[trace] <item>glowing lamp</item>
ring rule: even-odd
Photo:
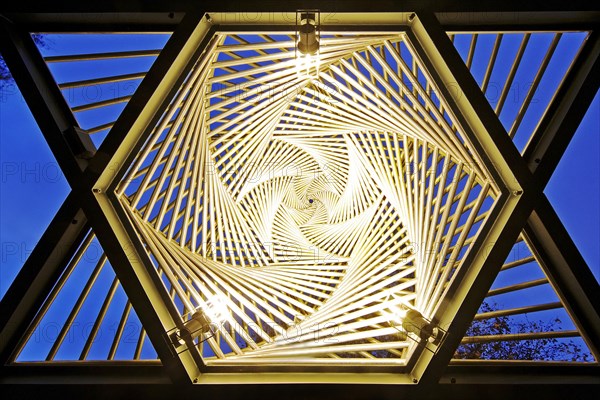
[[[425,319],[419,311],[412,309],[406,311],[405,317],[402,319],[401,326],[406,332],[410,332],[418,336],[421,340],[425,340],[436,344],[441,339],[442,333],[437,326]]]
[[[300,17],[300,23],[298,27],[298,38],[297,47],[299,52],[304,55],[313,55],[317,54],[319,47],[318,28],[315,13],[303,13]]]
[[[192,341],[203,334],[213,333],[213,326],[218,327],[227,321],[229,313],[228,308],[222,300],[215,295],[205,303],[205,306],[196,309],[189,319],[185,321],[181,329],[177,329],[170,335],[172,343],[177,347],[184,345],[186,341]]]

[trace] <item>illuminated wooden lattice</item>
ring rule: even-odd
[[[241,35],[222,33],[215,35],[160,120],[116,191],[167,288],[175,292],[175,303],[186,316],[216,296],[228,307],[227,323],[198,347],[208,365],[253,363],[270,364],[406,364],[416,342],[401,333],[390,318],[390,310],[400,306],[417,309],[426,317],[432,316],[443,301],[446,290],[497,197],[497,188],[436,90],[436,86],[403,33],[377,34],[323,34],[319,60],[297,62],[292,35]]]

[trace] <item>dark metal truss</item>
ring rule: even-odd
[[[159,117],[158,111],[148,117],[148,103],[165,108],[196,53],[208,45],[196,31],[205,10],[188,11],[195,1],[110,3],[48,2],[38,4],[22,1],[2,6],[4,18],[0,22],[0,49],[50,148],[64,172],[72,190],[0,304],[0,381],[7,386],[1,391],[14,395],[47,395],[51,392],[87,396],[92,392],[99,397],[115,391],[152,398],[173,394],[172,382],[186,384],[184,393],[205,396],[270,396],[285,390],[293,398],[374,398],[482,398],[522,397],[529,394],[549,398],[585,398],[600,389],[599,366],[516,366],[509,363],[485,366],[449,362],[463,335],[450,336],[435,356],[424,354],[411,366],[416,385],[305,385],[300,384],[244,385],[235,382],[204,386],[190,384],[202,362],[191,352],[174,357],[170,344],[163,339],[166,326],[175,326],[178,314],[169,301],[157,302],[152,299],[163,295],[139,244],[126,241],[126,226],[118,233],[102,210],[110,206],[110,200],[93,191],[131,129],[144,118],[146,126]],[[409,1],[368,4],[368,11],[390,12],[416,12],[416,18],[408,34],[426,53],[419,55],[430,63],[441,82],[456,81],[464,98],[454,98],[454,109],[472,108],[463,124],[470,126],[480,124],[488,131],[490,142],[483,146],[494,150],[493,161],[509,167],[522,195],[502,194],[513,204],[502,226],[495,226],[497,240],[475,276],[469,277],[472,286],[457,293],[461,297],[448,312],[448,320],[439,320],[455,332],[465,332],[519,234],[522,230],[568,309],[597,360],[600,354],[600,288],[543,192],[600,85],[600,45],[597,26],[600,13],[589,1],[556,2],[539,11],[525,2],[458,2],[454,4]],[[34,316],[91,226],[95,231],[162,362],[152,363],[35,365],[11,363],[13,352]],[[572,28],[593,31],[522,155],[516,149],[445,32],[449,30],[550,30]],[[87,137],[79,133],[77,122],[28,33],[32,31],[123,31],[133,29],[144,31],[175,30],[172,37],[100,148],[96,150]],[[367,12],[364,1],[336,2],[334,7],[315,2],[248,2],[220,1],[209,8],[216,12],[250,12],[287,11],[313,7],[332,12]],[[181,68],[180,78],[172,78],[175,68]],[[160,90],[164,98],[154,98]]]

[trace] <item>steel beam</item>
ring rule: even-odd
[[[95,152],[95,148],[89,136],[81,132],[71,110],[51,74],[29,33],[4,20],[0,20],[0,50],[19,88],[59,165],[71,187],[77,185],[81,173],[87,166],[87,157]]]
[[[524,150],[523,157],[534,174],[536,182],[544,188],[558,164],[594,98],[600,85],[600,32],[594,31],[589,36],[571,68],[565,77],[537,127]]]
[[[74,117],[30,35],[6,20],[1,20],[0,25],[0,50],[18,86],[59,165],[71,187],[77,186],[83,170],[88,165],[87,158],[96,151],[90,137],[81,132]],[[0,303],[0,365],[10,362],[16,346],[35,315],[89,229],[86,217],[79,207],[77,194],[71,193],[60,209]]]
[[[370,3],[362,0],[349,0],[342,2],[325,2],[318,0],[293,0],[286,2],[282,2],[275,0],[251,0],[247,1],[231,0],[224,0],[210,4],[207,11],[222,12],[270,12],[293,11],[300,9],[318,9],[322,11],[345,12],[408,12],[413,11],[475,13],[487,13],[479,17],[485,19],[488,13],[535,12],[540,12],[539,4],[514,0],[499,2],[492,0],[469,0],[458,2],[441,2],[434,0],[408,0],[400,2],[386,1],[379,1]],[[154,13],[183,12],[198,8],[198,2],[191,0],[173,0],[169,2],[158,2],[150,0],[126,1],[80,2],[74,0],[58,0],[50,4],[46,2],[37,0],[22,0],[24,1],[2,5],[6,13],[17,12],[37,14],[78,13],[140,13],[147,12]],[[575,11],[579,12],[600,10],[597,5],[584,0],[575,0],[568,2],[553,0],[544,3],[544,11]],[[115,21],[114,15],[110,17]]]
[[[3,398],[8,399],[39,398],[56,398],[65,397],[93,399],[120,398],[164,399],[173,397],[190,398],[264,399],[284,396],[286,399],[369,400],[376,398],[383,400],[423,399],[468,400],[504,400],[508,398],[542,398],[546,400],[559,399],[595,399],[600,388],[600,384],[530,384],[509,382],[492,384],[459,384],[457,379],[455,384],[434,384],[429,394],[421,393],[417,386],[412,386],[348,384],[290,384],[250,385],[246,384],[196,385],[188,387],[178,387],[162,384],[78,384],[76,379],[72,384],[35,384],[29,385],[13,383],[3,385]]]
[[[529,243],[559,296],[577,325],[596,359],[600,359],[600,287],[580,253],[545,195],[541,195],[539,203],[526,224],[525,233]],[[523,156],[539,184],[543,186],[547,184],[598,91],[600,84],[600,33],[594,30],[590,35],[555,95],[525,149]]]
[[[590,10],[554,12],[549,10],[532,12],[520,11],[516,9],[497,12],[474,11],[468,12],[436,12],[436,16],[444,29],[450,32],[511,32],[559,31],[590,30],[594,29],[600,16],[599,10]]]
[[[199,375],[199,366],[202,362],[195,348],[177,355],[172,345],[166,338],[166,332],[180,325],[181,318],[139,238],[132,228],[131,223],[120,209],[120,204],[112,191],[145,139],[163,113],[203,50],[212,33],[210,24],[200,13],[188,13],[169,40],[109,133],[83,176],[82,205],[119,279],[162,362],[168,370],[174,382],[189,383]]]
[[[96,384],[109,385],[113,384],[130,385],[169,385],[171,381],[164,368],[158,360],[137,360],[135,361],[95,361],[48,363],[20,363],[9,366],[0,367],[0,384],[4,385],[11,384],[29,385],[50,384],[76,384],[85,385]],[[66,386],[67,391],[69,386]]]
[[[239,13],[250,21],[259,14],[272,15],[309,8],[317,8],[334,20],[339,13],[362,13],[365,18],[376,12],[384,13],[425,11],[435,13],[446,30],[476,30],[480,31],[501,30],[587,30],[600,19],[600,11],[594,3],[579,0],[572,2],[545,2],[543,13],[533,4],[521,1],[507,1],[499,2],[491,0],[478,1],[442,2],[431,0],[413,0],[398,2],[368,2],[357,0],[340,2],[306,1],[296,0],[287,2],[226,0],[212,3],[204,11],[215,13]],[[171,31],[178,25],[186,11],[200,8],[195,0],[178,0],[167,2],[144,0],[133,2],[79,2],[71,0],[59,0],[49,4],[38,1],[27,0],[3,5],[4,15],[31,31],[57,32],[72,31],[119,31],[123,32],[140,31]]]
[[[22,336],[65,268],[68,262],[83,240],[89,229],[89,225],[85,216],[79,206],[75,195],[71,193],[61,207],[21,269],[0,303],[0,366],[10,362],[14,351]]]
[[[408,36],[423,49],[419,55],[438,83],[439,88],[466,134],[480,154],[488,157],[488,170],[495,175],[503,193],[475,243],[463,261],[463,266],[448,291],[448,302],[438,310],[432,319],[450,333],[435,355],[424,351],[413,366],[412,374],[422,385],[429,386],[438,381],[474,316],[519,234],[526,219],[533,207],[537,193],[530,172],[497,117],[435,16],[430,13],[420,13],[414,20]]]
[[[500,365],[474,369],[465,365],[449,366],[440,383],[433,384],[428,394],[421,391],[418,386],[352,384],[273,384],[269,385],[251,384],[232,385],[227,383],[190,386],[175,386],[168,383],[168,377],[158,362],[153,361],[107,362],[64,363],[49,365],[30,363],[0,368],[0,382],[3,386],[4,398],[27,398],[55,393],[65,396],[82,396],[86,398],[104,398],[116,395],[149,399],[170,397],[175,391],[183,397],[216,396],[231,398],[263,398],[285,393],[287,398],[312,399],[389,399],[481,399],[504,399],[508,396],[523,398],[528,392],[548,399],[560,399],[575,396],[579,399],[593,398],[600,386],[598,366],[584,366],[575,369],[562,365]]]
[[[216,29],[203,14],[193,13],[188,15],[174,33],[115,123],[99,149],[98,154],[92,161],[85,178],[88,184],[105,193],[112,192],[159,120],[171,100],[175,95],[189,72],[212,38]]]
[[[567,76],[539,126],[526,152],[525,160],[534,173],[540,162],[538,158],[545,158],[544,166],[535,173],[534,183],[530,180],[524,187],[528,200],[523,203],[520,215],[512,215],[506,224],[501,235],[490,251],[490,256],[494,253],[498,254],[496,262],[501,264],[510,249],[509,244],[514,243],[507,237],[514,237],[522,225],[522,213],[535,206],[536,210],[527,224],[526,232],[530,232],[528,238],[543,249],[537,252],[540,259],[553,266],[547,269],[554,285],[573,316],[581,312],[583,321],[577,322],[594,355],[598,359],[597,349],[599,334],[598,312],[597,308],[599,291],[597,283],[571,241],[563,252],[552,238],[550,232],[556,232],[556,237],[569,238],[559,220],[549,215],[551,208],[541,191],[546,184],[559,161],[598,88],[598,39],[596,31],[588,40],[577,61]],[[450,351],[455,347],[446,343],[447,347],[440,352],[427,368],[434,372],[432,380],[436,379],[445,364],[441,359],[445,351],[447,357],[451,356]],[[457,62],[452,65],[454,71],[462,69],[464,79],[458,84],[464,94],[469,87],[462,61],[454,57]],[[438,31],[438,44],[443,50],[444,57],[450,64],[454,55],[449,55],[452,51]],[[545,218],[555,222],[551,230],[543,229]],[[565,259],[570,259],[570,265],[584,265],[576,272],[571,271]],[[493,269],[494,260],[489,258],[482,270]],[[491,285],[494,273],[483,287]],[[475,290],[472,285],[470,296],[474,296],[474,291],[481,287],[477,285]],[[474,88],[472,94],[466,93],[466,97],[477,96]],[[471,309],[481,303],[477,301],[470,305]],[[462,316],[471,312],[460,311],[457,315]],[[542,210],[544,216],[540,217],[537,210]],[[578,286],[586,281],[587,287]],[[569,302],[574,302],[574,306],[568,306]],[[573,274],[579,274],[578,280]],[[539,209],[536,202],[541,202]],[[452,323],[456,325],[456,318]],[[421,377],[428,377],[426,373]]]
[[[552,362],[506,361],[484,361],[482,366],[481,360],[455,360],[446,370],[440,382],[442,384],[452,383],[461,384],[499,385],[508,384],[530,385],[535,384],[552,386],[569,384],[600,385],[600,366],[582,363],[575,366],[570,363]]]
[[[573,242],[547,198],[543,197],[530,217],[525,228],[526,237],[551,282],[572,318],[574,319],[596,360],[600,360],[600,286]]]

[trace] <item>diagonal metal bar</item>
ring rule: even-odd
[[[138,275],[148,272],[135,257],[146,253],[142,250],[137,252],[127,243],[122,243],[126,236],[119,237],[113,231],[122,232],[113,226],[120,220],[113,215],[111,223],[103,216],[98,204],[85,182],[95,182],[96,172],[110,151],[110,144],[119,146],[119,133],[127,133],[131,128],[127,123],[127,118],[137,118],[140,109],[160,115],[161,108],[157,106],[156,94],[162,97],[162,107],[166,106],[175,89],[177,81],[183,79],[192,64],[190,60],[199,52],[199,40],[205,37],[207,24],[200,25],[201,14],[189,14],[175,32],[137,92],[136,100],[132,102],[117,124],[121,129],[114,129],[110,139],[96,158],[97,163],[82,176],[81,171],[88,165],[87,160],[74,156],[82,154],[80,150],[88,147],[79,137],[76,122],[30,36],[3,21],[2,32],[2,50],[37,121],[60,165],[74,189],[81,192],[79,198],[87,215],[91,215],[95,231],[136,310],[165,366],[169,369],[173,380],[187,382],[198,373],[196,361],[187,353],[179,359],[172,354],[171,347],[164,339],[164,332],[177,324],[171,317],[178,315],[171,301],[164,306],[165,296],[160,295],[165,291],[159,279],[143,279]],[[136,269],[131,266],[130,259],[136,260]],[[166,79],[171,86],[170,91],[165,88]],[[15,334],[10,343],[16,342],[19,336]],[[28,322],[24,320],[20,322],[26,327]],[[30,312],[36,312],[36,308],[32,306]],[[48,284],[52,288],[53,281]]]
[[[44,136],[71,186],[75,185],[87,163],[86,157],[95,152],[95,147],[88,136],[80,132],[76,121],[30,35],[4,19],[0,24],[0,50],[17,84]],[[88,220],[77,204],[77,196],[71,193],[45,232],[4,297],[0,306],[1,313],[0,326],[0,363],[4,364],[8,362],[17,344],[44,300],[61,274],[68,261],[82,241],[89,228]]]
[[[417,46],[417,50],[424,62],[429,64],[431,72],[438,75],[439,89],[455,105],[454,110],[455,118],[460,121],[462,126],[473,145],[487,162],[487,166],[491,173],[496,175],[503,182],[505,189],[511,192],[521,190],[524,185],[528,184],[532,181],[531,174],[498,118],[489,104],[446,33],[441,27],[433,14],[419,14],[412,26],[412,30],[408,32],[410,38],[421,45],[422,49]]]
[[[600,84],[600,35],[599,31],[594,31],[590,35],[548,107],[543,117],[527,145],[524,151],[523,156],[533,173],[538,184],[544,187],[549,180],[594,98]]]
[[[195,62],[206,48],[216,30],[215,26],[210,23],[206,17],[194,26],[189,17],[182,21],[180,27],[176,30],[137,90],[117,120],[99,149],[98,156],[92,160],[86,179],[91,184],[105,192],[109,192],[116,186],[152,129],[156,124]],[[200,20],[200,13],[193,14]]]
[[[590,304],[597,295],[596,282],[583,261],[585,271],[578,273],[578,280],[570,270],[558,246],[551,247],[554,242],[548,232],[543,230],[543,218],[551,218],[548,204],[543,204],[546,200],[542,193],[532,197],[530,191],[539,192],[545,186],[595,94],[598,86],[597,80],[598,40],[596,34],[592,34],[577,61],[565,79],[561,88],[553,100],[526,151],[525,161],[535,171],[542,157],[546,157],[539,180],[536,172],[534,183],[526,184],[524,200],[510,219],[502,230],[500,236],[490,251],[490,256],[481,272],[495,270],[494,263],[501,263],[511,247],[505,244],[514,242],[508,237],[514,237],[522,223],[522,215],[540,200],[546,216],[536,218],[538,210],[531,217],[526,228],[534,238],[536,234],[545,235],[537,245],[543,247],[537,252],[544,255],[549,266],[549,276],[555,275],[553,282],[564,300],[573,302],[571,315],[581,313],[582,321],[577,321],[597,358],[597,343],[592,339],[598,337],[597,311]],[[447,352],[446,357],[450,357],[454,346],[447,343],[448,347],[442,350],[426,369],[436,371],[436,362],[439,367],[434,375],[433,380],[437,379],[444,363],[440,359],[443,352]],[[579,265],[582,260],[574,245],[567,252],[573,265]],[[585,288],[580,286],[584,275],[593,281]],[[553,231],[563,227],[556,217]],[[495,273],[490,275],[485,286],[490,287]],[[454,72],[461,69],[462,63],[454,63]],[[478,288],[471,288],[470,295],[473,299]],[[463,92],[468,88],[463,81],[459,86]],[[452,58],[445,47],[444,55],[447,60]],[[481,302],[475,301],[470,308],[477,306]],[[422,377],[429,383],[427,372]],[[439,40],[438,45],[445,45],[444,40]],[[482,273],[477,280],[485,279]],[[568,237],[565,230],[563,237]],[[452,324],[456,326],[456,318]],[[495,256],[498,261],[492,261]],[[462,310],[459,315],[465,314]]]
[[[87,159],[95,153],[95,147],[89,136],[81,131],[71,111],[34,42],[28,32],[21,30],[6,20],[0,20],[0,50],[18,86],[58,163],[71,187],[75,186],[79,177],[88,164]]]
[[[440,88],[457,118],[474,143],[479,144],[479,151],[490,159],[491,167],[499,176],[503,185],[503,195],[493,214],[489,216],[488,223],[463,263],[466,267],[454,281],[445,306],[437,311],[434,320],[451,333],[435,355],[424,352],[414,364],[412,374],[423,385],[429,385],[439,380],[491,285],[534,205],[539,192],[526,165],[464,63],[445,32],[432,13],[422,13],[414,20],[411,33],[424,50],[420,57],[430,63],[429,69],[439,74]]]
[[[525,227],[525,234],[551,282],[572,317],[580,329],[596,360],[600,360],[600,286],[548,200],[544,195],[537,205]]]
[[[0,303],[0,365],[8,364],[17,345],[27,328],[63,271],[69,260],[73,255],[83,240],[89,229],[89,225],[86,218],[78,204],[78,200],[72,192],[61,207],[30,255]]]
[[[578,326],[596,359],[600,359],[600,287],[547,198],[543,194],[539,203],[526,224],[525,233],[557,292]],[[600,34],[595,30],[589,36],[577,59],[567,74],[525,149],[523,156],[539,184],[543,186],[547,184],[568,146],[597,92],[600,84]]]
[[[82,199],[83,206],[112,265],[162,362],[168,370],[173,381],[189,383],[199,375],[199,367],[202,362],[195,348],[175,356],[171,343],[166,339],[166,332],[181,324],[181,318],[145,250],[111,189],[116,183],[117,177],[124,173],[130,158],[135,156],[136,152],[166,108],[209,41],[214,29],[202,13],[188,13],[173,34],[111,130],[84,175]]]
[[[193,359],[189,352],[183,353],[179,357],[174,354],[165,334],[167,330],[176,327],[177,323],[174,317],[176,310],[172,303],[167,303],[163,294],[166,290],[160,281],[144,263],[143,257],[145,250],[131,240],[121,222],[115,214],[105,213],[108,206],[107,196],[98,196],[97,200],[91,193],[81,200],[85,211],[90,217],[90,222],[94,228],[97,237],[120,281],[159,357],[166,368],[173,382],[183,383],[190,382],[190,377],[195,377],[198,373],[197,360]]]

